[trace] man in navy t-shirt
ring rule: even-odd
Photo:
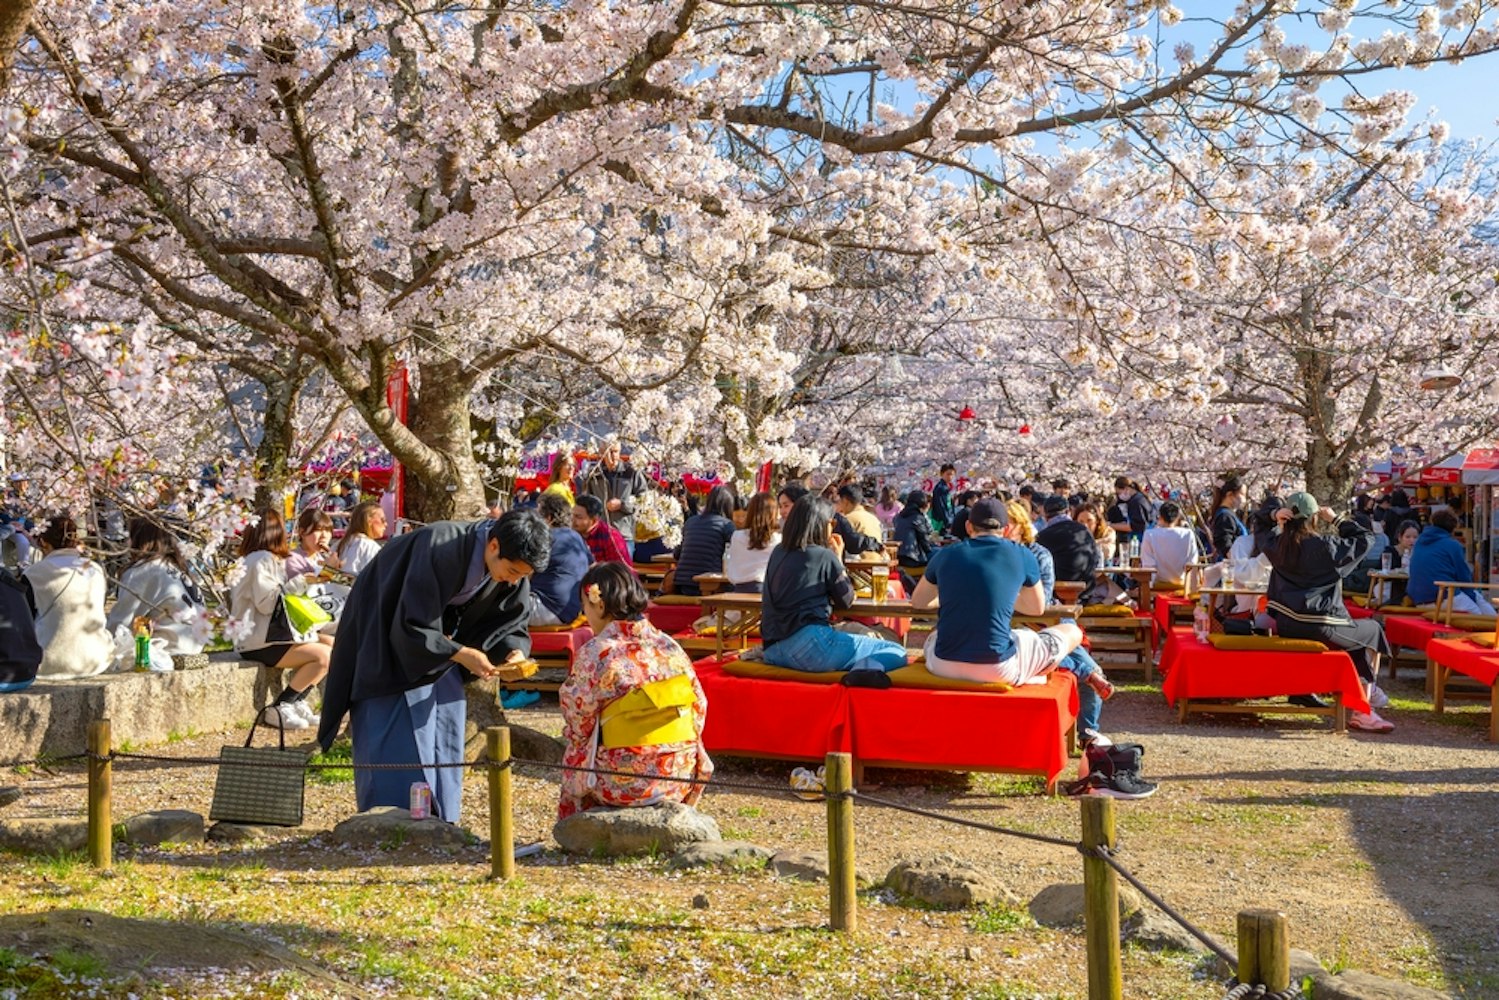
[[[948,546],[935,553],[911,599],[915,608],[939,607],[938,627],[926,644],[926,665],[933,674],[970,681],[1020,684],[1049,672],[1082,643],[1082,632],[1075,624],[1065,623],[1040,631],[1011,629],[1012,614],[1038,615],[1046,609],[1037,561],[1031,551],[1003,537],[1009,518],[1003,502],[984,498],[971,506],[968,523],[970,538],[966,543]]]

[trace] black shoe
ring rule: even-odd
[[[1072,797],[1078,797],[1090,795],[1122,799],[1142,799],[1153,795],[1158,788],[1157,784],[1144,781],[1135,771],[1119,771],[1113,774],[1095,771],[1087,777],[1071,783],[1064,787],[1065,794]]]
[[[841,678],[840,683],[846,686],[863,688],[886,689],[890,688],[894,682],[883,670],[865,669],[849,671]]]
[[[1300,707],[1316,709],[1327,709],[1331,707],[1329,703],[1318,696],[1313,694],[1305,694],[1301,695],[1288,696],[1288,702],[1292,705]]]

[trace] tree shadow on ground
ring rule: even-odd
[[[1210,797],[1208,803],[1269,809],[1280,807],[1310,807],[1332,811],[1326,823],[1345,821],[1386,896],[1426,929],[1435,944],[1435,958],[1452,984],[1461,984],[1471,997],[1499,995],[1499,920],[1495,919],[1499,888],[1499,854],[1492,849],[1494,831],[1499,825],[1499,796],[1491,791],[1440,791],[1441,809],[1422,809],[1419,798],[1397,792],[1367,790],[1370,784],[1494,784],[1499,778],[1493,769],[1465,768],[1427,772],[1314,769],[1309,771],[1276,771],[1213,775],[1224,779],[1273,782],[1293,780],[1321,784],[1352,783],[1345,790],[1269,797],[1256,795]],[[1310,877],[1317,877],[1315,853],[1302,860],[1290,854],[1281,859],[1291,875],[1299,868]],[[1324,873],[1330,898],[1336,898],[1336,874]],[[1409,960],[1418,965],[1424,946],[1413,943]]]

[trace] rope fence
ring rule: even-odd
[[[853,786],[853,762],[850,753],[828,753],[822,789],[814,792],[781,784],[716,778],[650,776],[656,780],[728,790],[788,795],[809,805],[824,804],[828,818],[830,928],[848,932],[857,928],[853,811],[855,802],[965,828],[1073,850],[1083,857],[1089,1000],[1123,1000],[1117,878],[1123,878],[1158,909],[1239,974],[1228,983],[1224,1000],[1301,1000],[1301,991],[1290,983],[1287,917],[1277,910],[1247,910],[1239,912],[1237,956],[1141,882],[1117,857],[1113,798],[1090,796],[1082,798],[1082,837],[1074,840],[981,822],[858,792]],[[235,769],[379,771],[441,769],[486,771],[489,783],[491,878],[507,880],[515,876],[513,773],[515,765],[609,777],[636,778],[637,773],[516,757],[511,754],[509,727],[485,729],[488,760],[397,763],[365,763],[329,761],[232,761]],[[155,767],[216,767],[228,763],[217,757],[180,757],[118,750],[111,747],[108,719],[90,724],[88,747],[84,752],[1,763],[0,770],[87,761],[89,776],[89,855],[95,868],[108,869],[113,859],[111,812],[112,776],[114,761],[140,762]]]

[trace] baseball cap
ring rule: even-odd
[[[1046,499],[1043,506],[1044,511],[1048,516],[1058,514],[1067,510],[1069,506],[1068,498],[1059,494],[1054,494]]]
[[[1009,517],[1003,502],[993,498],[986,498],[976,501],[969,509],[968,522],[971,528],[983,530],[993,530],[1005,527],[1009,524]]]
[[[1317,514],[1319,507],[1317,500],[1310,494],[1305,492],[1296,492],[1287,497],[1285,501],[1285,506],[1291,509],[1295,516],[1303,518],[1310,518]]]

